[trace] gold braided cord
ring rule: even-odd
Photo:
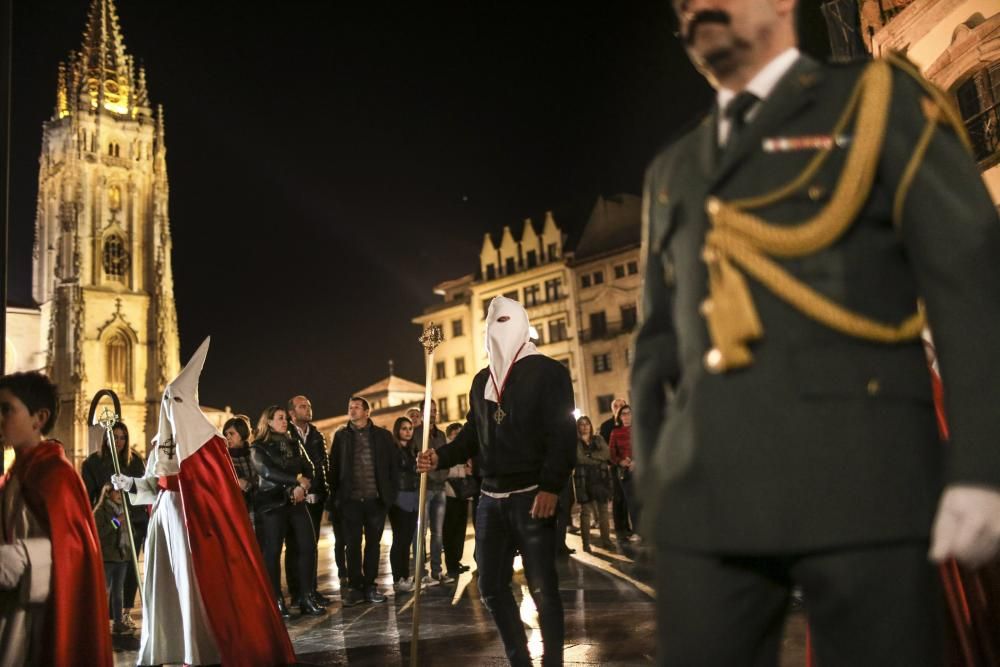
[[[704,254],[708,270],[710,297],[701,305],[714,346],[705,357],[706,366],[714,373],[749,365],[752,361],[749,343],[762,337],[764,332],[742,270],[806,316],[844,335],[882,343],[897,343],[918,338],[924,326],[924,315],[919,311],[897,324],[883,323],[839,305],[785,271],[772,257],[800,257],[815,254],[835,242],[853,223],[869,196],[876,174],[889,116],[892,87],[892,69],[888,61],[876,61],[867,67],[838,124],[838,133],[854,118],[855,136],[830,201],[814,218],[789,226],[772,224],[744,210],[746,205],[770,200],[773,194],[750,200],[726,202],[713,198],[707,202],[707,211],[713,227],[706,236]],[[786,186],[777,191],[787,194],[791,190]]]
[[[886,128],[891,94],[891,70],[887,63],[878,61],[868,67],[861,80],[865,103],[858,109],[855,137],[843,168],[841,176],[827,205],[812,219],[788,226],[780,226],[769,223],[752,214],[739,210],[733,202],[726,203],[719,201],[717,210],[713,216],[713,223],[717,229],[725,231],[731,229],[748,240],[759,251],[783,257],[797,257],[813,254],[839,238],[851,225],[867,199],[874,181]]]
[[[902,217],[906,199],[914,178],[928,148],[939,119],[936,111],[928,115],[928,119],[922,131],[912,155],[902,175],[894,197],[892,218],[894,226],[898,228],[902,225]],[[935,105],[934,109],[941,109]]]
[[[792,276],[777,264],[751,247],[731,237],[721,235],[711,241],[712,245],[723,252],[734,262],[764,285],[776,295],[812,319],[832,329],[848,336],[883,343],[896,343],[917,339],[926,322],[922,312],[916,312],[897,325],[883,323],[844,308]],[[709,236],[717,234],[714,230]]]
[[[765,207],[785,199],[795,192],[807,186],[812,180],[834,149],[835,144],[818,151],[800,174],[784,185],[768,193],[751,197],[729,201],[730,206],[744,210]],[[865,81],[863,77],[857,82],[840,117],[837,121],[832,132],[834,140],[845,132],[849,123],[855,112],[863,90]]]
[[[964,123],[958,110],[952,100],[938,87],[926,79],[917,67],[904,56],[894,51],[890,51],[883,55],[885,60],[897,67],[910,76],[929,94],[944,115],[947,122],[953,128],[961,142],[970,154],[973,154],[973,148]]]

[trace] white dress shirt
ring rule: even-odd
[[[752,93],[762,101],[766,99],[780,80],[794,64],[800,55],[800,51],[794,47],[790,47],[774,58],[749,81],[744,90]],[[724,113],[727,105],[740,91],[734,91],[721,86],[717,91],[717,104],[721,112],[718,115],[718,130],[719,146],[724,146],[729,137],[731,122]],[[746,115],[747,122],[752,121],[760,107],[759,101]]]

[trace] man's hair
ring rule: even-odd
[[[290,414],[295,408],[295,399],[300,398],[309,399],[303,395],[296,395],[287,400],[287,410]]]
[[[349,404],[356,401],[361,403],[366,411],[370,411],[370,405],[368,401],[364,398],[360,396],[352,396],[349,400]]]
[[[222,430],[224,432],[231,428],[239,435],[244,442],[244,444],[249,444],[250,436],[250,430],[247,422],[243,416],[239,416],[231,418],[226,421]]]
[[[29,413],[33,415],[42,409],[47,409],[50,413],[48,418],[41,428],[41,432],[47,435],[55,424],[59,411],[58,390],[56,386],[46,375],[36,371],[14,373],[0,378],[0,389],[7,389],[25,405]]]
[[[450,434],[460,431],[462,428],[462,424],[456,422],[448,425],[445,432],[447,437],[452,435]]]

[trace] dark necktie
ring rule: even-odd
[[[736,95],[726,106],[723,112],[725,116],[730,122],[730,128],[728,137],[725,145],[730,146],[734,145],[740,135],[747,125],[747,116],[749,112],[760,100],[757,96],[748,91],[743,91]]]

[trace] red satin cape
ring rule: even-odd
[[[17,476],[26,505],[46,530],[52,543],[52,560],[50,594],[46,607],[44,642],[38,664],[66,667],[73,666],[88,667],[101,666],[110,667],[113,663],[106,590],[100,542],[86,491],[81,479],[65,456],[63,446],[58,441],[48,440],[17,456],[11,469],[0,483],[4,486],[10,474]]]
[[[296,660],[286,628],[277,611],[270,581],[263,566],[262,556],[252,528],[225,441],[221,436],[215,436],[180,463],[179,481],[182,501],[195,574],[206,611],[224,665],[263,667],[294,664]]]

